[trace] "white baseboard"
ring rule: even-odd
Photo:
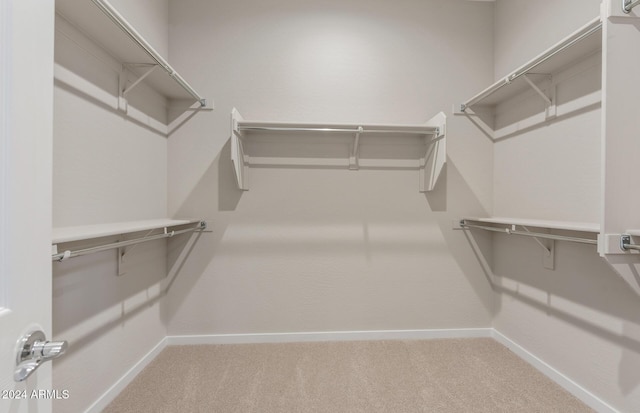
[[[155,359],[160,352],[167,346],[167,338],[165,337],[139,361],[130,369],[112,386],[87,409],[84,413],[96,413],[100,412],[120,394],[133,380],[151,361]]]
[[[492,329],[494,339],[508,348],[513,352],[538,370],[584,403],[598,412],[603,413],[618,413],[618,411],[574,381],[557,370],[518,344],[494,329]]]
[[[231,334],[167,336],[167,345],[225,344],[275,343],[298,342],[349,341],[378,340],[419,340],[453,338],[465,338],[492,337],[492,328],[467,328],[465,329],[403,330],[350,331],[316,332],[269,333],[251,334]]]

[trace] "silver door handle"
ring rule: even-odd
[[[14,380],[18,382],[26,380],[42,363],[51,360],[60,356],[66,352],[68,345],[67,341],[52,342],[46,340],[45,334],[42,331],[39,330],[28,333],[19,340],[19,348],[16,360],[16,367],[14,371]]]

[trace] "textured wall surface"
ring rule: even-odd
[[[55,92],[54,159],[54,226],[162,217],[207,219],[211,228],[193,245],[153,243],[135,250],[127,275],[116,278],[115,254],[105,253],[54,265],[54,337],[72,341],[70,354],[54,364],[54,386],[73,390],[74,397],[59,408],[77,412],[87,407],[166,335],[493,327],[617,409],[634,412],[640,404],[640,325],[640,300],[596,254],[595,247],[557,242],[555,271],[543,269],[540,249],[531,239],[515,239],[500,235],[478,240],[483,250],[475,252],[461,231],[452,231],[452,222],[463,216],[492,215],[597,222],[601,212],[600,163],[600,56],[594,55],[562,74],[558,87],[559,119],[519,130],[494,143],[467,118],[453,115],[451,109],[598,15],[598,0],[468,2],[464,1],[328,1],[321,4],[288,0],[209,2],[194,0],[124,2],[113,2],[202,95],[215,102],[215,111],[196,113],[166,139],[57,82]],[[230,112],[235,106],[246,119],[312,122],[421,123],[443,110],[448,118],[448,160],[445,174],[433,193],[419,194],[417,171],[304,168],[255,168],[250,171],[250,191],[238,191],[230,159]],[[56,47],[56,61],[85,74],[83,67],[98,66],[90,80],[110,89],[113,74],[68,42]],[[512,124],[542,105],[532,93],[502,104],[494,121],[500,126]],[[94,361],[95,353],[103,356],[94,374],[98,382],[84,383],[78,372]],[[483,255],[495,277],[494,291],[477,258]],[[164,282],[169,288],[167,297],[159,298]],[[180,254],[187,259],[175,266],[174,258]]]
[[[640,299],[631,289],[598,255],[594,246],[556,242],[556,267],[553,272],[541,266],[541,250],[531,240],[495,235],[493,247],[493,270],[501,279],[500,293],[494,324],[495,328],[616,409],[623,411],[638,411],[640,404],[640,381],[635,373],[640,365]],[[601,68],[586,61],[576,66],[583,68],[561,85],[565,103],[580,109],[559,119],[505,139],[495,144],[495,215],[513,215],[531,218],[600,222],[602,202],[601,177],[601,106],[588,96],[600,87]],[[598,15],[600,6],[597,1],[528,2],[499,0],[496,4],[495,34],[496,74],[504,75]]]
[[[166,328],[160,310],[160,288],[163,277],[167,274],[165,241],[155,241],[137,246],[126,255],[125,275],[118,276],[116,249],[53,264],[53,327],[55,339],[68,340],[70,344],[68,353],[53,364],[54,388],[70,390],[69,400],[55,400],[55,411],[84,411],[101,396],[144,356],[166,336]],[[90,89],[84,89],[56,80],[54,89],[53,216],[54,227],[85,225],[162,218],[167,217],[167,141],[165,137],[139,124],[95,98]],[[118,66],[104,51],[66,27],[58,19],[56,37],[55,62],[60,67],[71,72],[116,99]],[[113,3],[162,54],[168,51],[168,3],[164,1]],[[157,96],[142,85],[131,98],[144,109],[163,111],[164,102],[157,100]],[[117,241],[116,236],[106,242]]]
[[[199,334],[413,329],[485,327],[491,324],[493,293],[462,233],[451,231],[452,220],[464,214],[485,214],[491,203],[491,145],[477,129],[450,113],[451,104],[492,80],[492,4],[456,1],[347,2],[333,1],[317,4],[288,1],[206,3],[191,1],[170,3],[170,54],[192,83],[216,99],[216,111],[197,115],[169,139],[169,210],[172,215],[203,217],[211,221],[213,232],[201,238],[173,284],[166,303],[170,334]],[[250,170],[251,190],[243,193],[237,190],[229,158],[230,112],[235,106],[246,119],[327,122],[422,123],[441,111],[448,114],[449,148],[446,177],[431,195],[419,194],[417,171],[268,168]]]

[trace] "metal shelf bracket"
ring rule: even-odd
[[[532,238],[543,250],[543,266],[548,269],[553,270],[555,267],[555,239],[547,240],[548,246],[543,243],[538,236],[533,236]],[[521,226],[525,232],[531,234],[531,231],[525,226]],[[516,225],[512,225],[513,229],[516,229]]]
[[[129,240],[118,240],[112,243],[104,244],[97,246],[72,251],[66,250],[60,254],[56,245],[52,251],[52,260],[61,262],[74,257],[95,253],[111,249],[117,249],[118,276],[124,274],[124,259],[126,255],[130,253],[135,246],[140,243],[161,239],[170,238],[176,235],[194,232],[203,232],[208,228],[205,220],[198,222],[195,227],[178,230],[169,231],[165,226],[162,234],[150,235],[153,230],[143,237]],[[125,249],[130,246],[132,248]]]
[[[129,68],[134,67],[143,67],[147,70],[135,81],[129,86],[124,88],[121,92],[122,96],[125,96],[138,85],[148,76],[156,69],[158,68],[158,64],[124,64],[123,67],[124,68],[121,73],[126,75],[126,70],[127,68],[130,72],[134,72]],[[126,77],[124,82],[126,83]]]
[[[358,162],[359,148],[359,142],[361,134],[364,130],[362,126],[359,126],[356,132],[354,139],[353,149],[351,155],[349,159],[349,170],[358,170],[359,168]]]
[[[553,104],[552,100],[534,83],[527,74],[522,75],[523,78],[529,85],[547,104],[549,106]]]
[[[454,226],[463,230],[470,229],[479,229],[511,235],[518,235],[532,237],[543,250],[543,264],[545,268],[553,270],[555,267],[555,241],[557,240],[597,245],[597,240],[553,234],[534,232],[530,231],[526,226],[522,225],[509,224],[506,228],[486,225],[482,225],[462,219]],[[548,243],[546,246],[540,239],[546,239]],[[518,225],[522,230],[517,229]],[[636,248],[640,250],[640,245]]]
[[[144,64],[126,63],[122,65],[119,76],[119,91],[118,108],[126,113],[128,109],[127,95],[157,68],[160,67],[156,64]],[[130,69],[134,67],[142,67],[146,69],[143,74],[138,77],[132,84],[127,86],[128,80],[128,73],[135,73]]]

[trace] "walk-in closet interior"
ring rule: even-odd
[[[171,403],[145,402],[151,411],[516,411],[567,411],[554,397],[531,393],[547,405],[528,404],[525,398],[492,395],[499,384],[527,388],[540,381],[574,403],[575,411],[640,412],[640,197],[635,189],[640,148],[640,82],[640,8],[631,0],[327,0],[322,2],[293,0],[57,0],[49,6],[49,24],[34,29],[41,42],[50,41],[50,53],[32,55],[33,65],[52,65],[52,130],[44,147],[53,165],[42,176],[51,178],[51,287],[50,339],[69,343],[65,353],[42,369],[51,375],[51,387],[69,394],[50,401],[53,412],[117,411],[149,396],[146,391],[126,392],[153,366],[182,378]],[[277,342],[294,358],[323,343],[329,346],[312,374],[294,362],[271,378],[231,368],[262,394],[253,405],[229,389],[234,378],[198,379],[188,373],[221,374],[204,354],[237,355],[249,369],[264,362]],[[345,358],[349,348],[397,374],[378,403],[365,404],[372,392],[357,393],[357,379],[345,378],[347,396],[334,398],[316,381],[333,359],[362,366]],[[436,393],[455,394],[457,387],[474,388],[462,363],[477,361],[489,348],[500,351],[481,365],[476,395],[450,402],[436,400],[408,371],[429,375],[438,369],[457,373],[460,384],[438,384]],[[298,374],[311,374],[306,383],[324,404],[279,405]],[[194,403],[193,393],[221,401],[216,392],[232,394],[213,410]],[[522,381],[501,363],[506,360],[531,370]],[[439,359],[437,343],[460,352],[459,358]],[[193,367],[179,357],[192,357],[208,369]],[[14,411],[11,403],[0,399],[0,411]],[[28,378],[15,386],[39,387]]]

